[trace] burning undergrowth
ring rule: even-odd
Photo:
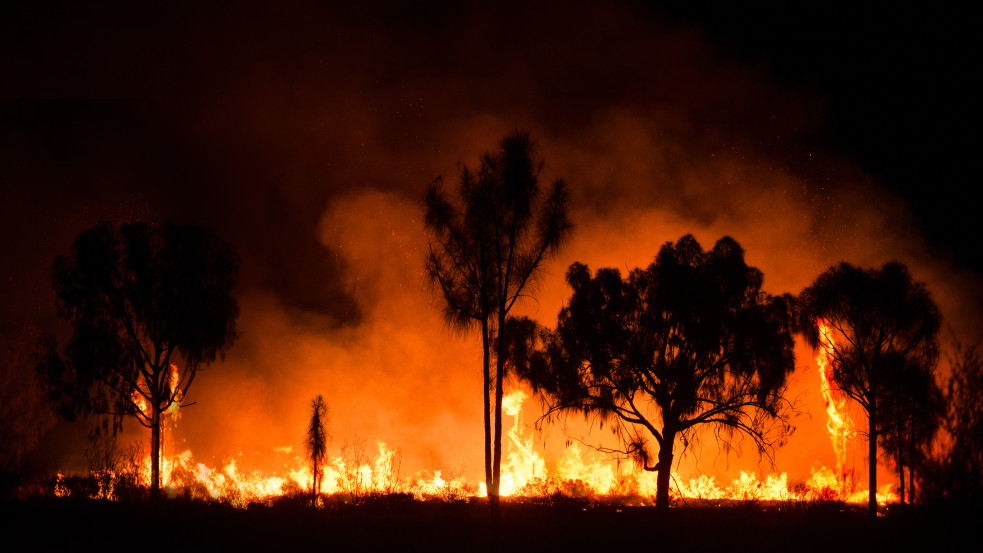
[[[505,400],[506,413],[514,419],[508,434],[507,458],[503,464],[502,495],[510,503],[654,506],[656,491],[656,473],[640,470],[632,460],[612,460],[573,441],[565,450],[562,457],[550,468],[534,446],[532,431],[521,423],[521,406],[527,395],[520,389],[509,394]],[[366,439],[357,438],[347,441],[325,467],[316,505],[322,508],[411,501],[453,503],[482,501],[487,495],[484,484],[461,474],[449,474],[437,469],[412,475],[402,474],[402,452],[378,441],[370,452]],[[219,468],[197,461],[190,449],[165,456],[162,463],[162,489],[169,498],[223,504],[238,508],[286,503],[310,503],[313,474],[302,458],[294,457],[294,466],[276,474],[241,470],[237,458],[230,458]],[[807,480],[790,480],[786,473],[772,473],[760,478],[755,472],[742,471],[730,484],[704,474],[688,479],[673,473],[671,495],[674,504],[692,506],[721,506],[751,503],[837,504],[866,502],[867,491],[856,488],[847,476],[824,467],[813,470]],[[149,496],[150,459],[138,442],[121,449],[113,439],[94,442],[93,468],[86,474],[65,475],[61,473],[41,485],[22,487],[19,494],[22,498],[33,496],[129,501]],[[878,502],[884,504],[897,499],[888,483],[878,493]]]

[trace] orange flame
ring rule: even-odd
[[[503,410],[514,419],[508,435],[506,462],[503,466],[501,496],[506,497],[544,497],[556,495],[592,498],[602,496],[628,498],[629,502],[655,503],[656,473],[644,471],[630,461],[615,462],[586,450],[576,442],[567,447],[551,469],[535,448],[531,431],[522,424],[521,407],[527,396],[520,390],[508,394],[503,400]],[[266,475],[259,472],[244,472],[239,469],[236,458],[228,459],[222,468],[214,468],[196,461],[190,449],[162,459],[163,488],[172,497],[181,496],[204,501],[219,501],[242,509],[252,503],[268,503],[286,496],[307,494],[313,480],[310,468],[302,458],[294,457],[295,468],[286,468],[283,474]],[[488,496],[483,482],[477,484],[463,475],[447,478],[439,469],[405,479],[398,474],[398,453],[377,441],[378,454],[372,459],[334,458],[324,469],[322,496],[351,494],[354,485],[363,496],[406,493],[419,500],[434,499],[446,501]],[[839,466],[836,473],[825,467],[814,471],[806,483],[790,484],[786,473],[768,474],[762,481],[756,473],[743,471],[730,485],[719,485],[713,476],[702,475],[686,480],[672,474],[673,497],[699,500],[778,501],[842,500],[853,503],[866,503],[866,490],[848,494],[843,489],[842,470]],[[151,461],[147,455],[136,478],[144,486],[149,486]],[[889,483],[876,494],[879,503],[896,500]],[[60,473],[55,495],[66,496],[71,494]],[[291,453],[292,447],[276,448],[280,453]],[[822,355],[821,375],[829,361]],[[109,497],[112,493],[100,490],[100,497]],[[822,340],[831,340],[827,332]]]
[[[852,422],[846,412],[846,402],[845,398],[838,399],[834,397],[830,378],[833,370],[835,341],[828,321],[820,319],[817,323],[819,331],[820,347],[816,360],[819,371],[821,383],[820,388],[824,399],[824,403],[828,418],[827,426],[836,458],[836,490],[843,495],[847,490],[847,475],[845,470],[847,443],[853,432]]]

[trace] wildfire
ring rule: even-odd
[[[503,409],[506,414],[514,418],[514,423],[507,435],[510,441],[511,446],[503,472],[500,490],[500,495],[506,497],[516,495],[536,478],[543,479],[546,475],[545,461],[534,450],[532,438],[522,437],[521,407],[527,395],[520,390],[511,393],[503,399]],[[483,489],[485,496],[488,490]]]
[[[148,421],[151,417],[148,401],[148,398],[151,397],[149,392],[146,388],[146,383],[141,380],[130,396],[131,401],[137,408],[141,417]],[[180,376],[178,367],[174,364],[170,364],[170,371],[168,379],[171,393],[174,397],[174,401],[167,410],[167,414],[171,415],[173,419],[178,416],[181,398],[178,389],[180,381]]]
[[[179,412],[180,404],[182,398],[178,388],[180,381],[180,377],[178,367],[174,364],[170,364],[170,373],[169,382],[171,393],[174,397],[174,401],[168,409],[169,414],[176,418]]]
[[[547,498],[559,496],[586,498],[619,497],[636,504],[654,504],[657,473],[643,471],[631,461],[614,462],[601,455],[597,455],[575,442],[567,447],[551,469],[536,450],[531,430],[522,423],[521,410],[526,394],[519,389],[504,397],[503,408],[514,421],[508,432],[507,455],[502,472],[501,496],[516,498]],[[228,459],[223,467],[217,468],[196,461],[190,449],[162,459],[163,489],[172,497],[180,496],[198,500],[223,502],[243,508],[252,503],[270,503],[284,497],[309,495],[313,476],[309,467],[301,457],[294,457],[295,467],[273,475],[240,471],[236,458]],[[401,454],[378,441],[376,455],[344,455],[335,457],[324,469],[322,497],[339,495],[353,504],[373,495],[408,494],[419,500],[434,499],[448,501],[487,496],[484,482],[476,483],[462,475],[448,479],[440,469],[405,477],[400,475]],[[790,483],[786,473],[766,475],[762,481],[754,472],[744,472],[728,485],[721,485],[711,476],[702,475],[688,480],[672,475],[674,497],[681,500],[790,501],[832,500],[860,503],[866,502],[866,490],[847,494],[843,487],[840,466],[836,473],[824,467],[814,471],[807,482]],[[133,478],[137,484],[147,486],[150,479],[150,457],[146,456]],[[59,496],[72,495],[60,472],[54,493]],[[877,494],[880,503],[895,500],[888,484]],[[93,497],[112,498],[114,490],[101,488]],[[282,452],[292,452],[291,448],[276,448]]]
[[[846,398],[834,398],[830,378],[833,368],[835,343],[831,329],[826,320],[818,320],[820,343],[820,350],[816,360],[820,376],[821,384],[820,388],[823,396],[825,408],[828,416],[827,428],[829,432],[835,455],[836,465],[836,489],[843,494],[847,488],[847,476],[845,469],[847,442],[853,431],[852,422],[846,413]]]

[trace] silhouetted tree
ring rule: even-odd
[[[978,508],[983,505],[983,358],[979,341],[971,346],[957,345],[950,363],[952,374],[945,394],[946,416],[945,430],[948,435],[948,446],[940,460],[941,470],[937,476],[942,480],[943,492],[947,498]]]
[[[312,466],[312,487],[311,506],[316,507],[317,496],[320,492],[323,479],[323,466],[325,461],[327,436],[326,427],[327,407],[322,397],[319,393],[311,402],[311,416],[308,427],[305,446]]]
[[[54,263],[52,274],[59,315],[72,323],[74,333],[63,354],[50,336],[45,340],[45,355],[36,368],[61,413],[69,418],[99,412],[113,415],[113,430],[119,430],[123,417],[132,417],[151,430],[152,496],[159,496],[161,416],[181,403],[200,368],[224,354],[236,338],[237,303],[231,294],[239,266],[233,249],[202,226],[177,225],[166,222],[160,226],[138,223],[117,226],[104,222],[78,235],[68,256],[58,256]]]
[[[503,385],[506,371],[505,358],[499,351],[492,351],[498,329],[503,328],[509,313],[520,297],[527,294],[545,259],[554,253],[571,229],[567,214],[568,192],[563,180],[555,180],[544,196],[538,179],[543,162],[534,160],[534,146],[528,135],[517,133],[502,139],[499,151],[482,154],[478,170],[462,167],[455,203],[444,192],[441,179],[436,179],[429,188],[424,201],[426,211],[425,224],[433,239],[426,260],[426,269],[432,286],[440,291],[445,319],[457,329],[480,328],[483,351],[483,382],[486,485],[492,511],[497,512],[500,479]],[[493,385],[494,389],[494,407],[489,397]],[[494,357],[496,365],[493,376],[490,365]],[[492,412],[494,416],[494,434],[492,430]]]
[[[834,345],[829,349],[833,383],[863,408],[868,417],[869,461],[869,495],[868,508],[871,516],[876,515],[876,456],[879,433],[883,424],[879,402],[886,397],[903,398],[913,392],[904,388],[916,382],[899,376],[899,372],[919,367],[934,367],[938,354],[939,310],[924,284],[914,281],[906,267],[899,263],[887,263],[879,269],[863,269],[841,262],[820,275],[800,296],[801,327],[808,343],[816,350],[820,347],[819,325],[824,322],[831,329]]]
[[[886,370],[886,376],[889,380],[883,397],[878,400],[881,423],[877,433],[881,448],[894,460],[899,480],[899,499],[901,503],[906,503],[905,468],[908,473],[907,501],[914,504],[916,475],[931,453],[930,449],[942,420],[944,395],[935,377],[934,360],[911,358],[905,359],[895,356],[898,367]]]
[[[792,297],[772,296],[761,291],[763,273],[745,263],[743,250],[733,238],[723,237],[712,250],[704,251],[692,235],[664,244],[653,263],[645,269],[634,269],[624,279],[616,268],[599,269],[593,276],[586,265],[572,264],[566,276],[574,294],[558,316],[557,329],[541,333],[542,345],[537,348],[523,341],[533,335],[528,322],[515,322],[509,341],[519,375],[528,379],[547,405],[547,414],[568,411],[596,413],[614,423],[614,429],[624,445],[622,452],[640,460],[645,470],[657,471],[657,506],[664,509],[669,503],[669,482],[676,440],[688,444],[698,431],[712,427],[729,451],[734,433],[752,438],[760,454],[770,456],[791,430],[790,419],[794,407],[784,396],[788,376],[794,370]],[[654,438],[658,448],[654,465],[646,436]]]

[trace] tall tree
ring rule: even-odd
[[[51,272],[60,316],[72,322],[73,334],[63,353],[52,338],[46,339],[46,353],[36,368],[61,413],[69,417],[94,413],[113,414],[114,430],[120,429],[123,418],[131,417],[151,430],[152,496],[159,496],[160,480],[161,418],[166,412],[181,405],[199,369],[223,355],[236,339],[237,302],[231,294],[238,272],[237,256],[230,246],[202,226],[165,223],[157,227],[144,222],[117,226],[104,222],[78,235],[68,256],[57,256]]]
[[[907,268],[899,263],[888,263],[877,269],[862,269],[844,262],[830,268],[800,294],[800,326],[807,341],[815,350],[820,347],[820,325],[826,325],[832,333],[833,343],[826,346],[832,368],[832,382],[863,408],[868,417],[869,513],[876,516],[876,472],[878,436],[884,423],[879,403],[886,397],[902,398],[911,391],[904,390],[913,380],[900,377],[899,372],[916,366],[933,367],[937,359],[940,312],[925,285],[913,280]]]
[[[305,445],[312,468],[312,487],[311,506],[315,507],[323,479],[323,467],[325,459],[327,438],[326,427],[327,407],[323,399],[322,395],[318,394],[311,402],[311,416],[308,427]]]
[[[485,457],[485,477],[490,506],[497,513],[500,478],[503,387],[507,365],[496,337],[517,301],[528,293],[545,260],[555,252],[572,228],[567,215],[568,191],[564,182],[557,178],[545,193],[539,184],[542,162],[535,159],[534,146],[528,134],[516,133],[501,140],[499,151],[482,154],[477,170],[462,166],[456,198],[448,197],[439,178],[430,185],[425,198],[425,226],[433,238],[426,259],[427,275],[443,302],[443,312],[448,322],[456,328],[466,330],[478,327],[482,338]],[[491,400],[492,388],[494,392],[494,406]],[[490,370],[494,358],[495,372]]]
[[[948,498],[978,510],[983,504],[983,357],[982,340],[970,345],[957,344],[950,362],[952,375],[947,387],[945,399],[947,413],[945,428],[948,438],[945,453],[938,461],[941,470],[938,476],[942,483],[944,495]]]
[[[881,422],[878,434],[880,447],[894,460],[899,482],[899,502],[906,502],[915,503],[916,474],[931,454],[930,449],[942,421],[944,408],[943,404],[944,394],[936,379],[933,360],[911,358],[897,360],[898,366],[887,369],[885,393],[878,401]],[[905,470],[908,475],[906,491]]]
[[[587,266],[575,262],[566,275],[574,293],[559,314],[556,330],[542,333],[542,344],[536,349],[514,336],[509,341],[519,375],[529,380],[547,405],[547,415],[569,411],[598,414],[611,422],[624,447],[621,451],[640,460],[645,470],[657,471],[657,507],[668,507],[670,474],[677,439],[687,445],[698,431],[712,428],[728,449],[735,434],[751,437],[760,454],[770,456],[791,430],[792,404],[783,397],[788,377],[794,369],[792,297],[762,293],[763,273],[745,263],[742,247],[728,236],[718,241],[712,250],[704,251],[692,235],[664,244],[653,263],[645,269],[634,269],[624,279],[616,268],[604,268],[592,274]],[[518,336],[531,336],[528,326],[514,324]],[[648,448],[651,437],[657,447],[654,457]]]

